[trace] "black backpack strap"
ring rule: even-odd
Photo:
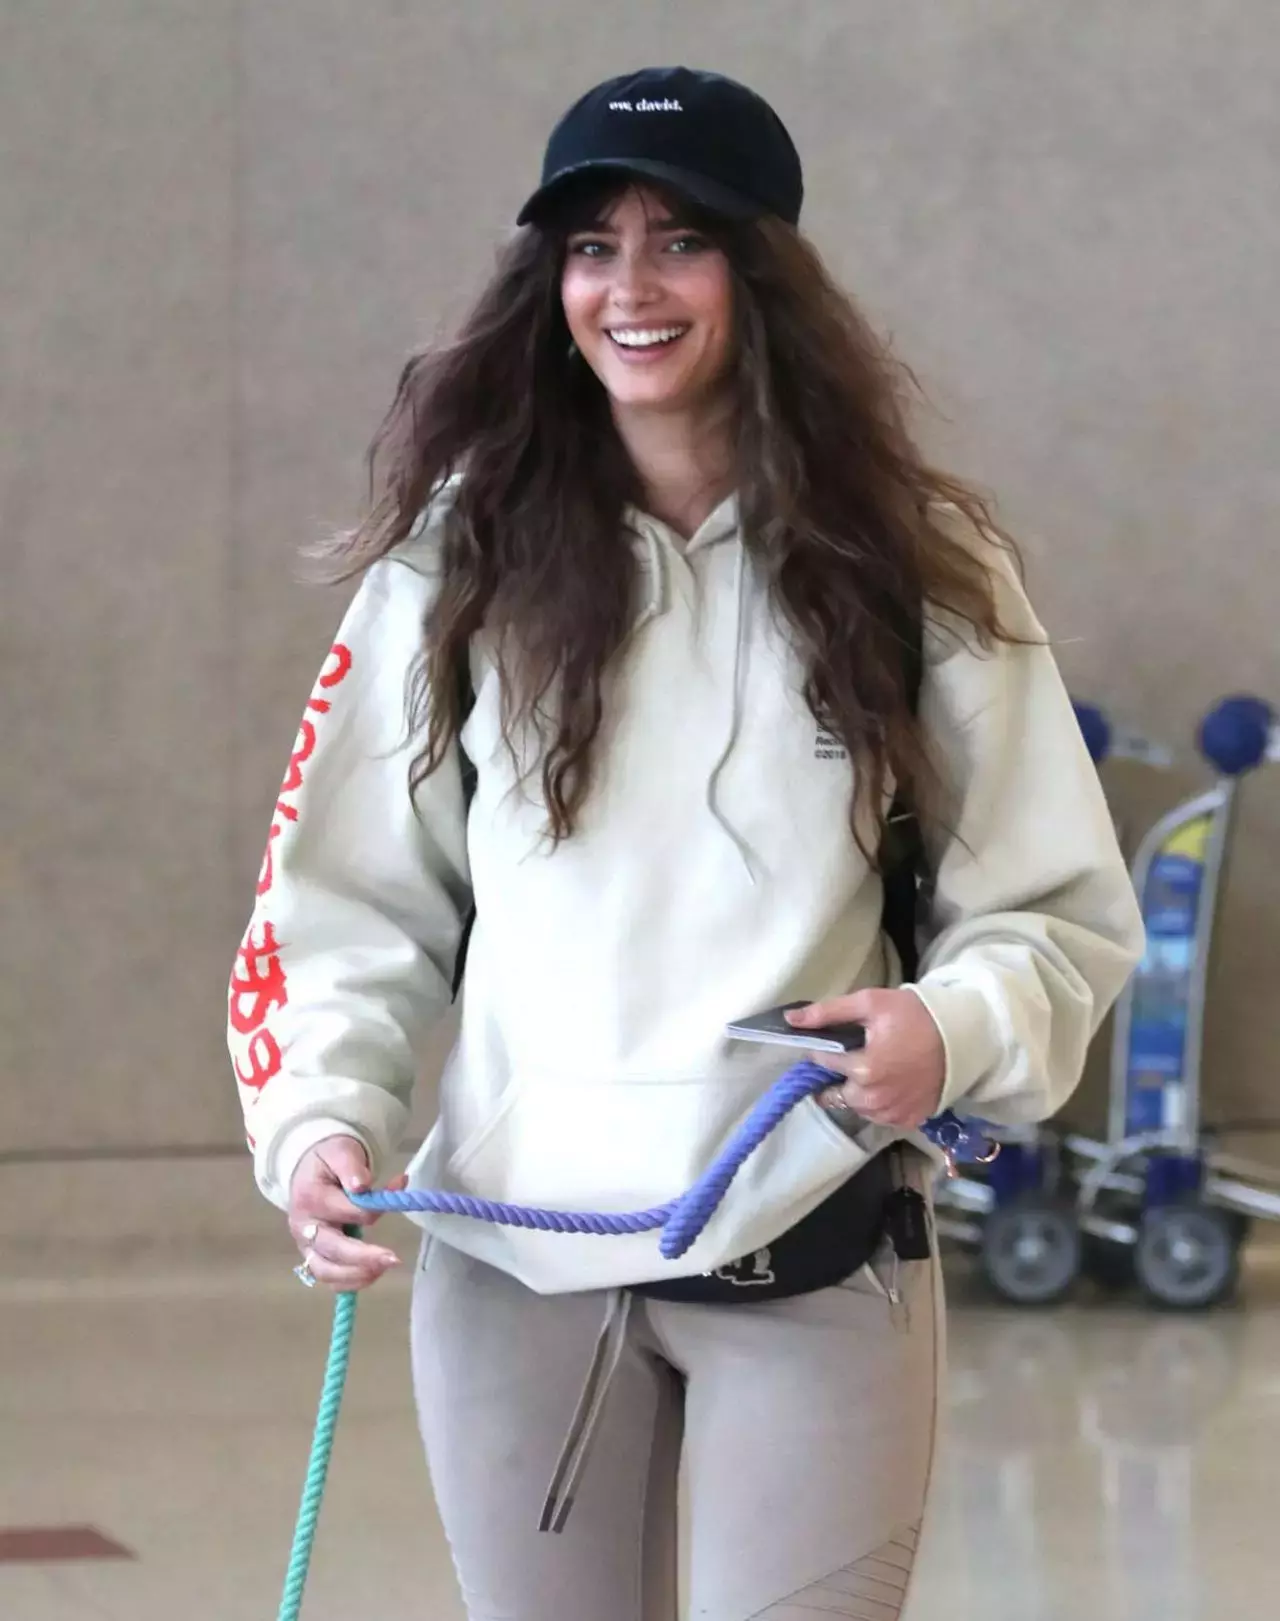
[[[925,875],[926,861],[921,827],[917,816],[906,795],[899,791],[892,801],[880,853],[883,887],[882,932],[893,944],[901,963],[904,982],[914,980],[919,967],[918,927],[920,903],[920,887]],[[912,715],[917,714],[924,666],[922,616],[916,616],[908,628],[906,656],[907,696]]]
[[[470,662],[469,649],[464,648],[463,655],[458,659],[455,674],[457,692],[459,733],[465,724],[474,706],[475,696]],[[464,974],[467,954],[476,914],[475,906],[473,901],[464,920],[455,962],[452,985],[451,1000],[457,1002]],[[465,820],[474,796],[478,774],[474,764],[462,749],[459,740],[458,745],[460,761],[464,816]]]

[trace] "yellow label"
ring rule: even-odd
[[[1191,821],[1173,832],[1162,846],[1162,853],[1186,857],[1201,864],[1205,861],[1213,820],[1211,816],[1202,816]]]

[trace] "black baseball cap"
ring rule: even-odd
[[[613,78],[587,92],[564,114],[551,134],[545,153],[540,187],[523,206],[516,221],[521,225],[544,219],[551,205],[585,175],[613,172],[644,177],[669,185],[712,212],[737,219],[774,215],[795,226],[804,200],[801,162],[790,136],[774,110],[755,91],[719,74],[679,67],[645,69]]]

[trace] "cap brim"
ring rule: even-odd
[[[613,174],[654,180],[672,188],[710,212],[734,219],[755,219],[767,211],[759,203],[712,180],[664,162],[642,159],[620,158],[588,160],[560,170],[528,199],[517,216],[516,225],[536,224],[579,181],[594,174]]]

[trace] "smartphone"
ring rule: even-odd
[[[859,1023],[833,1025],[820,1029],[795,1029],[783,1017],[787,1012],[808,1006],[807,1001],[797,1001],[733,1022],[726,1027],[726,1033],[731,1039],[800,1048],[813,1052],[846,1053],[864,1048],[866,1037],[865,1026]]]

